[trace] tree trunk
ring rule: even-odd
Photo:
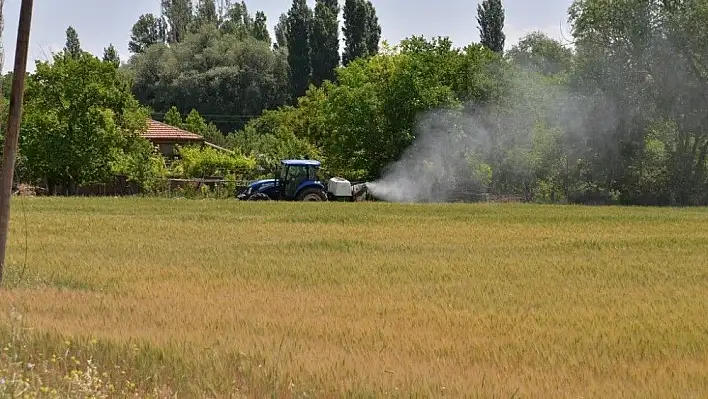
[[[56,194],[56,182],[51,178],[46,178],[47,192],[49,196],[55,196]]]

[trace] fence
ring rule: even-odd
[[[109,183],[95,184],[78,187],[73,191],[60,186],[54,186],[54,195],[89,196],[93,197],[102,196],[110,196],[114,197],[127,196],[142,196],[180,198],[231,198],[235,196],[248,186],[249,180],[231,180],[218,177],[192,178],[174,178],[154,179],[148,182],[150,189],[146,190],[136,183],[127,181],[125,177],[119,177]],[[459,187],[445,192],[438,192],[439,195],[428,198],[426,202],[458,202],[462,203],[481,202],[526,202],[530,200],[522,196],[509,196],[490,194],[468,187]],[[15,193],[21,195],[48,195],[50,191],[47,186],[31,186],[20,184],[14,188]],[[368,200],[376,200],[376,198],[368,198]]]
[[[237,194],[248,186],[249,181],[243,180],[231,180],[219,178],[201,178],[181,179],[173,178],[164,180],[164,184],[157,190],[150,194],[157,196],[178,197],[192,197],[196,196],[205,197],[224,198],[235,197]]]
[[[224,198],[233,197],[248,185],[248,181],[242,180],[232,180],[220,178],[167,178],[150,180],[147,189],[136,183],[127,181],[125,177],[118,177],[111,182],[105,183],[99,183],[71,188],[58,185],[54,186],[52,191],[46,184],[38,186],[32,186],[24,184],[17,185],[14,190],[16,194],[38,196],[48,195],[71,196],[93,197],[110,196],[114,197],[127,196],[183,197],[205,197]]]

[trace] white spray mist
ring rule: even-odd
[[[534,129],[538,123],[544,123],[549,127],[562,128],[570,145],[584,146],[584,141],[591,139],[604,141],[603,132],[611,132],[617,126],[617,116],[608,111],[604,122],[593,121],[589,109],[590,104],[604,104],[606,108],[613,109],[604,98],[581,98],[568,92],[566,88],[548,82],[532,71],[516,70],[509,82],[509,91],[502,104],[491,106],[467,104],[460,109],[437,109],[424,113],[418,118],[415,128],[415,141],[403,154],[401,158],[387,167],[380,179],[366,184],[369,192],[376,199],[392,202],[448,202],[459,194],[466,196],[484,193],[485,175],[478,169],[491,153],[500,154],[513,151],[528,154],[533,146]],[[526,164],[510,162],[518,175],[532,174]]]
[[[475,177],[475,157],[477,150],[487,147],[488,133],[475,118],[461,110],[447,109],[437,109],[428,112],[419,117],[415,127],[416,140],[403,154],[400,159],[385,170],[381,179],[367,184],[369,192],[377,199],[392,202],[447,202],[455,192],[480,192],[480,183]]]

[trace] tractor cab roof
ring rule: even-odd
[[[301,166],[314,167],[318,167],[322,166],[320,161],[312,160],[283,160],[280,162],[284,165],[289,166]]]

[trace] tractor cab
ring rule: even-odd
[[[296,201],[327,201],[327,195],[324,185],[320,181],[317,173],[321,165],[320,161],[310,160],[282,160],[276,171],[274,178],[252,182],[244,192],[238,196],[239,199],[246,200],[273,200]]]

